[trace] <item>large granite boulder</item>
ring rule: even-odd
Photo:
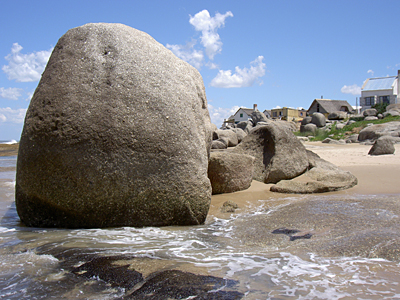
[[[305,172],[309,168],[309,163],[305,147],[292,132],[284,127],[275,124],[275,122],[271,122],[267,125],[259,126],[255,128],[245,137],[241,143],[232,150],[236,153],[247,154],[255,157],[255,162],[253,179],[266,183],[275,183],[281,180],[293,178]]]
[[[349,172],[341,169],[329,162],[324,160],[312,151],[307,150],[307,154],[309,158],[311,169],[300,176],[291,180],[283,180],[272,186],[270,190],[274,192],[286,193],[305,194],[331,192],[351,188],[357,184],[357,178]]]
[[[216,152],[211,152],[208,171],[208,176],[212,186],[212,194],[229,193],[246,189],[250,187],[252,181],[254,166],[253,166],[255,158],[249,155],[238,154],[227,151],[220,151]]]
[[[312,118],[313,117],[307,116],[303,118],[301,122],[301,125],[307,125],[307,124],[311,123],[312,119]]]
[[[316,112],[316,113],[313,114],[312,117],[311,123],[315,124],[318,127],[324,127],[326,124],[326,120],[325,116],[321,113]]]
[[[209,153],[211,145],[211,126],[204,85],[200,73],[145,33],[124,25],[99,23],[86,25],[69,30],[57,43],[28,108],[20,143],[17,165],[16,188],[16,207],[22,222],[29,226],[46,227],[87,227],[190,225],[204,223],[211,201],[211,185],[207,175]]]

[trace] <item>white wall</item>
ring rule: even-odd
[[[249,118],[249,117],[245,111],[241,109],[239,109],[237,113],[234,116],[235,120],[235,124],[236,123],[243,121],[247,121]],[[243,117],[240,117],[240,114],[243,114]]]

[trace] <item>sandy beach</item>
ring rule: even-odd
[[[335,194],[353,195],[360,194],[366,195],[383,194],[400,194],[400,144],[395,145],[395,154],[391,155],[372,156],[368,155],[371,145],[362,145],[357,143],[341,145],[331,144],[325,144],[321,142],[305,142],[306,148],[317,154],[322,158],[336,165],[344,170],[349,171],[357,177],[358,183],[355,187],[341,191],[322,194],[324,195]],[[276,200],[288,197],[299,197],[299,195],[274,193],[269,191],[271,184],[264,184],[253,180],[251,187],[246,190],[229,194],[213,195],[211,205],[210,214],[219,217],[223,217],[228,214],[222,214],[219,210],[222,204],[226,201],[230,200],[238,204],[239,207],[251,206],[251,203],[258,200]]]

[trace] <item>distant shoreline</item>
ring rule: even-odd
[[[19,143],[16,143],[12,144],[0,144],[0,156],[17,156],[19,147]]]

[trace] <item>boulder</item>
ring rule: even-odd
[[[345,124],[341,123],[337,123],[336,125],[336,129],[338,129],[339,130],[344,128],[345,126]]]
[[[22,222],[28,226],[45,227],[94,228],[125,226],[201,225],[206,219],[211,199],[211,185],[207,175],[209,154],[211,145],[211,125],[202,77],[196,69],[180,59],[146,33],[121,24],[89,24],[69,30],[56,45],[28,108],[21,137],[17,164],[16,187],[16,208]]]
[[[378,112],[376,109],[372,108],[368,109],[367,109],[363,111],[363,115],[364,117],[373,116],[377,116]]]
[[[303,133],[310,132],[308,133],[315,134],[317,131],[317,127],[316,125],[312,123],[309,123],[305,125],[301,125],[300,128],[300,132]]]
[[[321,113],[316,112],[316,113],[313,114],[312,117],[311,123],[315,124],[318,127],[324,127],[326,124],[326,120],[325,116]]]
[[[268,123],[272,121],[268,119],[268,118],[264,113],[257,110],[254,110],[250,115],[251,118],[253,122],[254,126],[256,126],[258,122],[266,122]]]
[[[397,137],[400,136],[400,121],[391,121],[393,122],[389,122],[381,124],[372,125],[367,127],[363,129],[359,132],[359,141],[374,140],[375,140],[382,136],[393,136]]]
[[[307,150],[307,153],[309,157],[311,170],[292,180],[283,180],[272,186],[270,190],[274,192],[286,193],[305,194],[329,192],[347,189],[357,185],[357,179],[354,175],[347,171],[345,171],[319,157],[318,155],[311,151]]]
[[[238,136],[236,132],[232,129],[228,129],[222,130],[220,129],[216,131],[213,137],[214,140],[215,135],[219,138],[217,139],[226,138],[228,141],[228,147],[233,147],[237,145],[238,145],[239,141],[238,140]]]
[[[358,139],[359,134],[353,134],[349,136],[346,139],[346,143],[357,143],[359,142]]]
[[[233,128],[232,131],[234,131],[236,133],[238,141],[239,144],[247,134],[243,129],[239,128]]]
[[[245,131],[246,134],[248,134],[253,127],[253,122],[249,120],[247,121],[242,121],[237,124],[236,127],[241,129]]]
[[[227,147],[227,145],[224,141],[220,140],[213,140],[212,143],[211,149],[226,149]]]
[[[337,111],[335,112],[331,112],[328,116],[328,120],[342,120],[346,119],[347,115],[347,113],[343,111]]]
[[[253,179],[266,183],[275,183],[281,180],[293,178],[301,174],[307,170],[309,165],[308,158],[305,147],[292,132],[282,127],[275,124],[275,121],[265,126],[259,126],[253,129],[243,140],[239,145],[232,150],[234,153],[247,154],[255,157],[255,163]]]
[[[378,120],[378,117],[376,116],[367,116],[363,119],[366,121],[371,121]]]
[[[312,119],[312,117],[308,116],[306,118],[305,116],[301,122],[301,125],[305,125],[311,123]]]
[[[209,161],[208,174],[212,187],[212,194],[229,193],[246,189],[250,187],[252,181],[254,168],[254,162],[255,158],[249,155],[238,154],[227,151],[223,151],[221,152],[211,152],[210,160]]]
[[[394,154],[395,150],[394,144],[393,137],[388,136],[384,136],[377,139],[371,148],[368,154],[371,155],[375,155],[373,156],[379,155]]]
[[[343,144],[347,143],[345,141],[341,139],[342,140],[337,140],[327,137],[329,138],[325,138],[322,142],[322,143],[335,144]]]

